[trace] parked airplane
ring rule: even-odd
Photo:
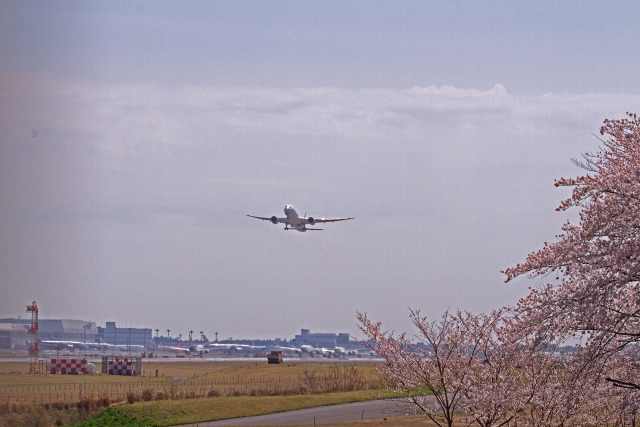
[[[302,352],[313,353],[317,350],[316,348],[310,345],[309,345],[304,344],[300,346]]]
[[[285,224],[285,230],[289,230],[291,228],[298,230],[296,231],[304,232],[308,230],[323,230],[320,228],[307,228],[306,225],[314,225],[317,223],[321,223],[342,221],[354,219],[353,217],[345,218],[330,218],[328,219],[324,218],[300,217],[292,205],[286,205],[284,209],[285,218],[277,218],[276,216],[268,217],[261,217],[250,215],[247,216],[258,219],[270,221],[274,224],[281,223]]]
[[[231,353],[242,352],[247,353],[261,351],[267,350],[265,346],[256,346],[244,344],[232,343],[210,343],[204,343],[204,348],[209,350],[212,352],[220,352]]]
[[[193,346],[192,346],[187,350],[192,353],[198,353],[202,354],[210,352],[209,351],[209,350],[205,348],[202,344],[198,344]]]
[[[74,349],[73,344],[80,344],[75,342],[67,341],[43,340],[38,340],[38,345],[40,350],[53,350]]]
[[[190,348],[178,345],[157,345],[157,347],[156,347],[158,351],[164,351],[178,353],[188,353],[190,352]]]
[[[87,350],[98,350],[117,349],[121,349],[114,345],[105,343],[101,338],[99,342],[87,342],[89,343],[75,341],[53,340],[38,340],[38,344],[40,349],[47,350],[60,350],[64,349]]]

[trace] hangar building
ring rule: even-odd
[[[28,325],[9,323],[4,323],[0,323],[0,349],[8,349],[12,350],[21,349],[28,349],[29,345],[27,342],[28,336]]]
[[[86,342],[90,343],[94,343],[98,330],[95,323],[85,320],[63,319],[40,319],[38,322],[38,339],[44,341],[48,340]],[[0,319],[0,349],[28,349],[30,338],[27,331],[31,323],[31,319],[11,318]]]

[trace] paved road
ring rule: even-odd
[[[393,400],[377,400],[319,407],[258,416],[229,419],[225,420],[204,422],[190,425],[189,426],[207,427],[230,426],[303,425],[303,424],[314,425],[314,421],[318,423],[333,423],[374,419],[402,416],[410,413],[413,407],[407,400],[397,399]]]

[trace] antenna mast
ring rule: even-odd
[[[30,327],[28,331],[29,335],[32,337],[31,342],[29,349],[29,355],[30,359],[29,372],[31,374],[37,374],[38,372],[37,365],[38,367],[38,358],[39,354],[38,345],[38,309],[35,299],[31,305],[27,305],[26,308],[27,313],[31,313],[32,318]]]

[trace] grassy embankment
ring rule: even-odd
[[[114,402],[127,401],[100,414],[117,418],[111,425],[122,425],[124,413],[146,419],[146,424],[165,425],[261,414],[286,410],[393,396],[385,390],[372,362],[335,363],[330,361],[298,361],[281,365],[251,362],[167,362],[145,361],[142,365],[146,375],[142,377],[118,377],[105,375],[77,376],[47,375],[35,376],[26,374],[26,364],[0,364],[0,399],[5,398],[7,403],[0,406],[0,426],[3,419],[20,424],[19,414],[24,413],[27,418],[43,420],[39,424],[65,424],[87,418]],[[107,419],[97,420],[97,424],[105,425]],[[325,393],[329,391],[342,391],[338,393]],[[159,377],[154,376],[157,368]]]
[[[141,402],[121,405],[116,408],[120,411],[159,426],[165,426],[178,424],[193,423],[237,417],[252,416],[313,407],[345,403],[382,398],[398,397],[387,390],[364,391],[333,393],[313,395],[257,396],[235,396],[181,400]]]

